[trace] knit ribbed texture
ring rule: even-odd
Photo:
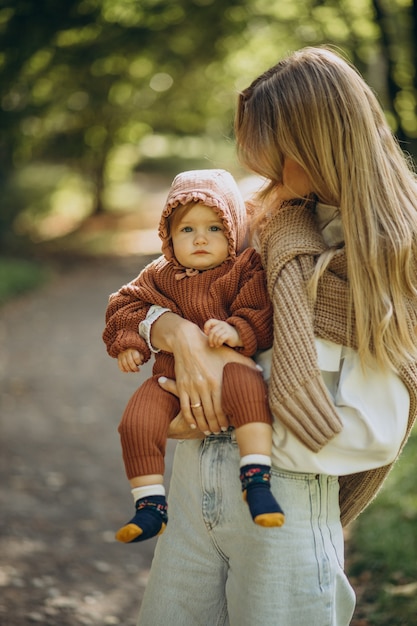
[[[131,397],[125,409],[118,429],[121,439],[123,458],[126,474],[128,479],[138,476],[154,474],[164,474],[164,460],[168,428],[171,421],[179,412],[179,402],[176,397],[161,389],[157,381],[157,377],[152,377],[144,382]]]
[[[311,276],[316,258],[326,247],[315,222],[313,201],[300,203],[290,202],[268,221],[262,235],[262,258],[267,271],[268,287],[274,303],[274,338],[271,377],[269,389],[272,412],[312,451],[317,451],[341,429],[341,424],[318,370],[314,336],[329,339],[339,344],[355,348],[357,343],[353,327],[348,328],[349,316],[349,297],[344,249],[339,251],[320,280],[317,299],[313,307],[307,295],[306,284]],[[384,467],[339,478],[341,518],[344,525],[354,520],[376,495],[393,464]],[[416,418],[417,406],[417,363],[412,363],[400,368],[400,375],[410,394],[410,406],[408,428],[403,444],[404,446]],[[417,322],[417,311],[409,311],[414,327]]]
[[[272,424],[272,417],[269,409],[267,388],[260,371],[253,369],[241,364],[235,363],[229,363],[225,365],[223,372],[222,393],[222,407],[224,411],[229,418],[230,424],[237,428],[248,423],[257,422]]]
[[[154,376],[143,383],[130,398],[123,415],[119,427],[126,474],[128,478],[152,474],[164,474],[164,462],[167,434],[170,422],[178,414],[180,407],[178,399],[161,388],[157,381],[158,376]],[[267,401],[266,387],[260,372],[241,364],[230,363],[224,367],[222,391],[222,408],[229,418],[231,424],[236,427],[257,421],[270,424],[272,420]],[[172,355],[162,354],[158,361],[166,366],[161,371],[170,378],[174,376]]]
[[[262,256],[264,265],[267,270],[267,279],[270,296],[274,303],[274,340],[269,395],[272,412],[312,451],[317,452],[333,437],[341,431],[342,425],[320,374],[314,340],[313,317],[313,304],[307,296],[306,282],[311,275],[314,265],[314,255],[320,254],[326,247],[316,225],[313,212],[314,203],[310,202],[307,206],[288,204],[271,217],[262,234]]]
[[[267,293],[265,273],[262,266],[259,254],[251,248],[247,248],[234,261],[230,260],[217,267],[179,281],[174,278],[178,270],[162,256],[149,264],[135,280],[121,288],[118,293],[111,295],[106,312],[106,326],[103,337],[110,355],[116,357],[122,351],[130,347],[135,347],[144,354],[146,360],[150,358],[150,352],[145,343],[138,335],[138,325],[146,316],[147,310],[151,304],[165,307],[203,328],[205,322],[211,318],[227,321],[237,328],[243,343],[243,348],[237,349],[245,355],[252,356],[256,350],[268,348],[272,343],[272,306]]]

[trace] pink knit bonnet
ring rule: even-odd
[[[207,169],[205,170],[193,170],[180,173],[174,179],[169,192],[166,203],[161,216],[158,233],[162,241],[162,252],[168,261],[177,263],[173,253],[172,243],[168,233],[167,219],[177,206],[187,204],[192,201],[199,202],[214,209],[223,222],[225,234],[229,242],[229,255],[233,260],[244,247],[247,227],[247,214],[244,200],[232,175],[227,171],[220,169]]]

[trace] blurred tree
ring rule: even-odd
[[[133,165],[139,158],[138,146],[142,138],[155,132],[194,135],[205,134],[210,100],[217,101],[216,77],[204,74],[208,64],[221,59],[225,52],[219,42],[242,27],[225,15],[240,0],[179,0],[172,4],[160,0],[72,0],[61,7],[49,0],[18,0],[13,2],[3,2],[0,9],[0,31],[2,38],[2,68],[0,169],[4,174],[3,187],[30,162],[63,163],[81,172],[90,189],[92,213],[102,211],[107,166],[114,163],[118,148],[128,145],[132,148],[129,158]],[[3,211],[3,220],[0,224],[0,240],[8,235],[14,215],[25,209],[22,203],[23,197],[16,194],[9,198],[8,211]],[[34,204],[37,212],[42,204],[41,196]],[[223,112],[220,106],[219,120]]]
[[[415,4],[408,0],[283,0],[196,0],[68,0],[58,6],[51,0],[0,0],[0,23],[2,80],[0,98],[0,167],[4,202],[0,217],[0,247],[8,245],[11,226],[17,215],[49,210],[51,193],[66,168],[78,174],[92,214],[106,209],[105,191],[110,180],[127,175],[146,156],[162,156],[169,146],[184,154],[190,149],[189,137],[230,140],[236,92],[253,77],[291,49],[306,45],[333,44],[347,53],[381,94],[393,125],[406,139],[415,138],[415,76],[411,70],[415,61]],[[32,197],[21,193],[23,172]],[[36,163],[54,165],[54,169],[36,169]],[[178,137],[177,141],[167,142],[166,137]]]
[[[16,215],[25,208],[24,198],[13,189],[13,172],[32,157],[32,141],[27,139],[30,126],[35,127],[37,122],[48,115],[49,99],[45,91],[46,84],[41,82],[42,73],[46,73],[53,64],[53,56],[51,52],[56,32],[70,23],[82,25],[89,18],[76,12],[74,8],[79,2],[75,0],[68,0],[63,7],[53,7],[52,1],[42,0],[35,2],[10,2],[3,0],[0,5],[0,64],[2,75],[0,92],[0,182],[3,192],[3,201],[0,216],[0,250],[10,244],[11,226]]]
[[[417,136],[417,78],[416,74],[417,60],[417,0],[373,0],[376,18],[380,31],[381,55],[384,64],[383,71],[385,82],[385,106],[398,139],[416,156],[417,152],[416,144]]]

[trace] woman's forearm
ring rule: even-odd
[[[165,312],[152,324],[151,333],[151,342],[153,347],[157,349],[172,353],[174,353],[176,346],[181,346],[179,338],[182,334],[182,332],[187,333],[187,329],[194,332],[199,330],[197,326],[191,322],[172,312]]]
[[[207,338],[197,325],[171,312],[166,312],[153,322],[150,333],[151,343],[154,349],[161,350],[172,353],[175,360],[175,392],[180,401],[182,417],[190,428],[198,428],[203,432],[218,432],[222,426],[227,425],[227,421],[222,411],[220,399],[221,395],[221,386],[222,368],[212,362],[212,356],[216,362],[216,353],[209,348]],[[198,407],[192,407],[193,403]]]
[[[180,402],[182,416],[191,427],[196,427],[204,433],[217,432],[229,425],[222,408],[221,397],[222,378],[224,365],[229,362],[239,362],[252,367],[256,367],[254,362],[226,345],[215,349],[209,346],[207,337],[197,325],[170,312],[166,312],[153,322],[151,330],[151,341],[154,348],[172,353],[175,360],[176,393]]]

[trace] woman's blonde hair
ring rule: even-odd
[[[304,169],[312,184],[312,190],[322,202],[340,207],[345,240],[350,292],[355,314],[359,355],[364,363],[375,358],[380,365],[387,366],[417,359],[416,330],[407,313],[407,306],[417,307],[416,261],[417,207],[417,181],[411,166],[392,134],[377,99],[355,68],[337,54],[325,48],[304,48],[283,60],[255,80],[239,97],[235,125],[238,153],[242,162],[250,169],[268,179],[269,183],[262,195],[265,200],[281,182],[285,157],[292,159]],[[316,273],[323,272],[323,263],[318,263]]]

